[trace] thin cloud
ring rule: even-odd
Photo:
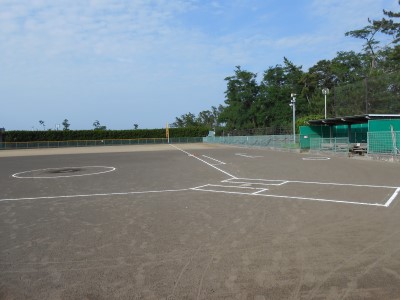
[[[394,9],[386,4],[397,4],[397,0],[331,0],[317,1],[301,0],[297,1],[247,0],[218,1],[178,0],[0,0],[0,96],[9,100],[2,104],[5,111],[19,111],[20,120],[11,114],[3,116],[4,123],[0,127],[28,129],[41,118],[52,124],[68,117],[74,129],[89,127],[96,118],[111,128],[128,128],[133,114],[138,115],[134,121],[142,127],[159,127],[188,111],[197,112],[223,103],[225,86],[224,77],[232,75],[236,65],[260,74],[270,66],[281,64],[284,56],[307,69],[321,59],[331,59],[338,50],[361,50],[361,42],[344,36],[345,31],[359,28],[365,25],[368,17],[381,17],[383,8]],[[26,107],[26,116],[19,108]]]

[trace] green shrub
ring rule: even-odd
[[[56,131],[52,130],[44,131],[5,131],[5,142],[21,142],[44,141],[60,141],[83,140],[94,140],[117,139],[139,139],[162,138],[166,137],[166,129],[137,129],[135,130],[78,130]],[[208,128],[202,127],[191,127],[189,128],[170,128],[169,133],[171,138],[190,137],[204,137],[208,135]]]

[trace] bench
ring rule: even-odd
[[[350,150],[351,150],[351,152],[356,154],[363,155],[366,153],[368,148],[367,143],[355,143],[357,144],[353,144]]]

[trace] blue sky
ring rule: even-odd
[[[337,51],[346,50],[360,51],[363,42],[344,36],[344,32],[366,26],[368,18],[378,19],[383,16],[382,9],[398,11],[399,6],[397,0],[205,0],[0,0],[0,93],[1,103],[0,126],[10,130],[23,130],[42,129],[39,120],[44,120],[47,129],[53,129],[65,119],[69,120],[72,129],[93,129],[93,121],[98,120],[109,129],[132,129],[135,122],[141,128],[161,128],[174,121],[176,117],[189,112],[196,113],[224,103],[225,77],[233,75],[235,66],[240,65],[244,69],[261,75],[270,66],[282,63],[284,55],[297,65],[302,65],[304,72],[321,59],[332,59]]]

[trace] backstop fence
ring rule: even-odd
[[[299,144],[295,143],[294,144],[293,135],[264,135],[262,136],[233,136],[207,137],[203,138],[203,142],[207,143],[211,143],[226,144],[243,146],[258,147],[265,147],[278,149],[285,150],[294,150],[299,149]]]
[[[336,117],[349,115],[372,114],[384,114],[396,112],[400,112],[400,71],[394,72],[377,76],[365,78],[362,80],[351,84],[335,87],[333,92],[334,102],[334,113]]]
[[[292,132],[292,128],[289,124],[289,126],[282,126],[266,127],[260,128],[244,129],[218,130],[217,133],[220,136],[264,136],[269,135],[267,136],[282,135],[290,135]]]

